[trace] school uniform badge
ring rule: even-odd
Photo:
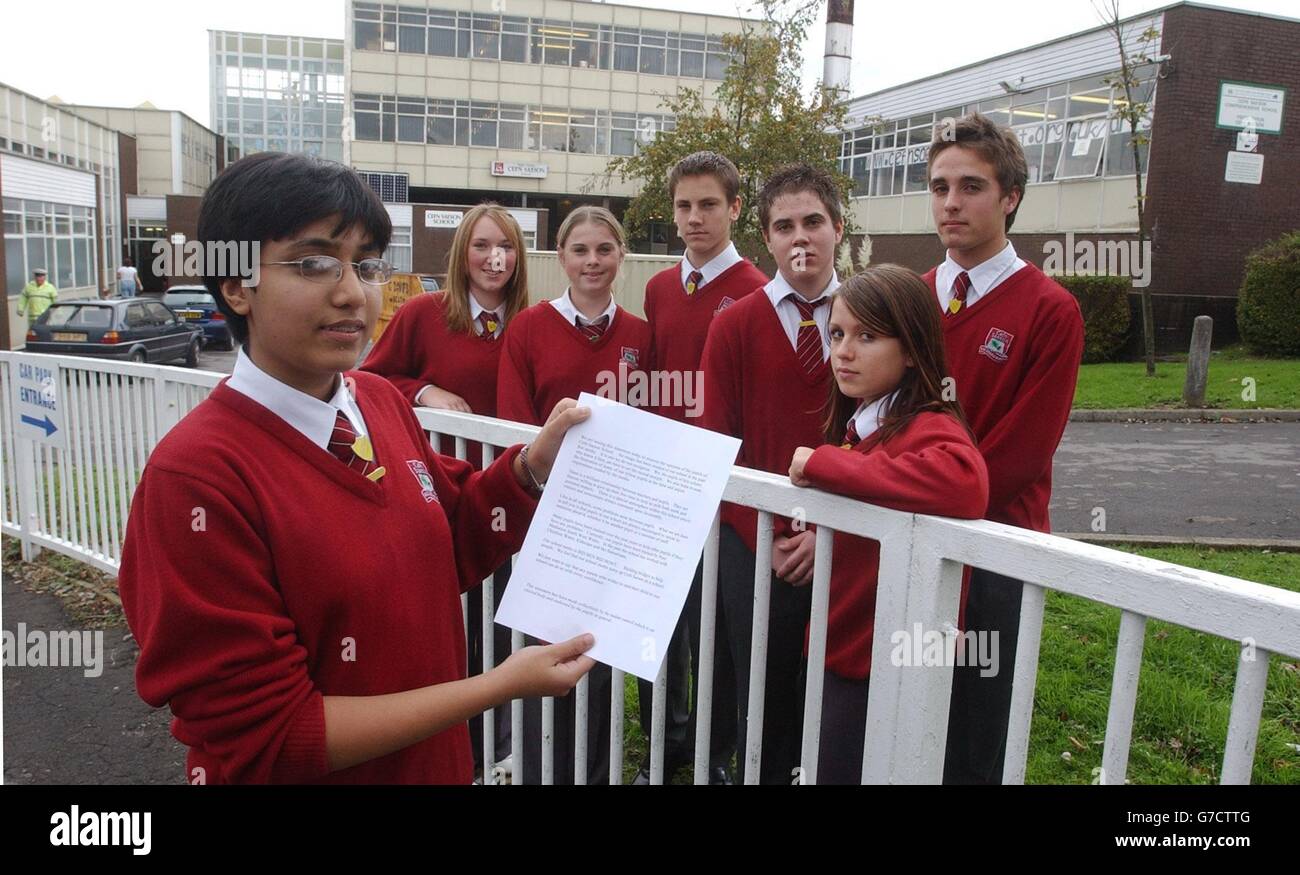
[[[1007,361],[1011,344],[1014,339],[1014,335],[998,328],[991,328],[983,345],[977,350],[980,354],[1000,363]]]
[[[637,367],[638,363],[639,351],[635,348],[621,347],[621,361],[632,367]]]
[[[433,480],[423,462],[419,460],[407,460],[408,467],[420,486],[422,495],[427,504],[438,500]]]
[[[737,302],[734,299],[729,296],[724,296],[718,304],[714,311],[713,315],[715,316]]]

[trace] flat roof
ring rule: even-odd
[[[207,126],[199,122],[182,110],[171,110],[154,107],[104,105],[78,103],[74,104],[49,104],[55,106],[84,107],[88,109],[122,110],[129,111],[167,113],[175,113],[183,116],[215,136],[222,136]],[[122,131],[129,136],[135,135]],[[112,128],[108,129],[117,130]]]
[[[846,104],[888,93],[906,87],[977,67],[995,61],[1107,29],[1110,25],[1100,24],[1097,26],[989,57],[970,63],[846,99]],[[1300,24],[1300,19],[1266,13],[1228,8],[1211,4],[1182,0],[1176,3],[1148,10],[1120,20],[1122,24],[1159,14],[1178,7],[1190,7]]]

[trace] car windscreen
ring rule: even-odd
[[[56,304],[47,309],[39,322],[54,327],[110,327],[113,320],[112,307],[89,305],[62,305]]]

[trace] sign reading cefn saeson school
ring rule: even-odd
[[[542,163],[529,163],[494,161],[491,166],[491,174],[495,176],[530,178],[540,179],[548,177],[549,165]]]
[[[1216,126],[1220,128],[1237,129],[1249,129],[1258,133],[1279,134],[1281,129],[1286,88],[1223,80],[1220,84],[1219,104]]]
[[[434,210],[425,210],[425,228],[432,228],[456,229],[459,225],[464,213],[460,211]]]
[[[33,356],[16,362],[16,368],[10,373],[14,376],[12,386],[16,433],[18,437],[66,449],[66,432],[59,393],[60,375],[58,364],[47,359]]]

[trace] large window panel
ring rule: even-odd
[[[474,15],[472,19],[472,55],[475,59],[496,60],[500,57],[501,49],[501,20],[498,16]]]
[[[518,105],[503,105],[500,109],[499,141],[498,146],[503,149],[520,149],[525,148],[524,134],[525,130],[525,108]]]
[[[639,71],[646,74],[663,75],[665,71],[665,35],[663,31],[642,30]]]
[[[501,49],[500,59],[506,61],[525,63],[529,60],[528,53],[528,22],[526,18],[510,17],[502,18]]]
[[[498,110],[496,104],[473,104],[471,108],[470,139],[469,145],[480,147],[496,147],[498,130]]]
[[[1081,178],[1093,177],[1097,175],[1108,132],[1108,121],[1104,118],[1089,119],[1070,122],[1056,177],[1058,179]]]
[[[398,47],[399,52],[424,54],[426,50],[426,15],[423,11],[417,12],[402,11],[399,16]]]
[[[570,116],[570,139],[569,150],[576,153],[587,154],[596,154],[596,117],[594,113],[575,113]]]
[[[456,56],[457,35],[455,14],[430,13],[427,48],[427,54],[437,56],[452,57]]]
[[[635,73],[638,69],[638,49],[640,41],[640,34],[639,30],[615,29],[614,38],[613,69]]]

